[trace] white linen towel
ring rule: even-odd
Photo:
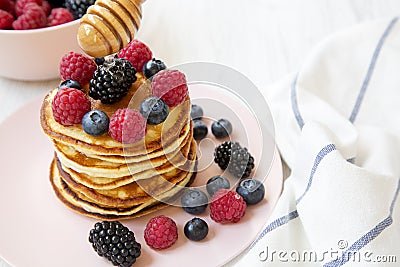
[[[249,251],[234,266],[273,266],[277,265],[316,266],[400,266],[400,202],[399,198],[400,156],[400,23],[396,18],[366,23],[336,34],[320,44],[310,56],[298,73],[264,91],[274,117],[276,142],[283,158],[291,169],[291,173],[285,182],[281,198],[259,237],[252,244]]]

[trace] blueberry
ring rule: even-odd
[[[156,125],[165,121],[168,115],[169,111],[169,106],[161,99],[157,97],[152,96],[143,100],[140,106],[140,113],[147,119],[147,123],[151,125]]]
[[[195,140],[200,140],[206,137],[208,132],[208,129],[206,125],[203,121],[199,120],[194,120],[193,127],[193,136]]]
[[[193,104],[191,106],[191,110],[190,114],[192,119],[195,120],[197,120],[202,119],[203,115],[203,110],[199,105]]]
[[[208,225],[203,219],[195,217],[186,223],[184,227],[184,233],[187,238],[193,241],[198,241],[202,240],[207,236],[208,232]]]
[[[103,65],[105,61],[105,58],[103,57],[96,57],[94,60],[96,64],[96,65],[100,66],[98,65]]]
[[[109,127],[109,117],[103,111],[97,110],[92,110],[85,114],[82,119],[82,127],[85,132],[90,135],[97,136],[101,135],[107,132]]]
[[[255,179],[246,179],[241,181],[236,189],[236,192],[243,197],[243,198],[248,205],[251,205],[259,203],[264,197],[265,193],[265,188],[264,186],[259,180]]]
[[[145,63],[143,66],[142,71],[144,75],[147,79],[149,79],[155,75],[157,73],[162,70],[166,69],[166,65],[160,60],[153,58]]]
[[[77,81],[73,80],[68,80],[70,79],[63,81],[58,87],[59,89],[68,88],[74,88],[80,90],[82,90],[82,88],[80,84]]]
[[[230,182],[225,177],[218,175],[211,178],[207,181],[206,188],[210,196],[213,196],[215,192],[222,188],[226,189],[230,189]]]
[[[203,212],[206,208],[208,204],[208,198],[206,194],[202,191],[198,189],[189,189],[185,191],[181,199],[181,204],[183,209],[187,212],[191,214],[199,214]]]
[[[228,120],[224,119],[221,119],[217,121],[212,122],[211,130],[214,136],[218,139],[227,137],[231,134],[232,130],[232,125]]]

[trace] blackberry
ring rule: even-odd
[[[115,58],[110,61],[106,61],[101,65],[99,65],[97,69],[94,73],[93,77],[90,81],[89,86],[89,96],[96,100],[101,100],[102,103],[107,104],[111,104],[116,102],[126,95],[131,86],[137,79],[135,75],[136,71],[128,60],[119,58]]]
[[[65,6],[72,14],[74,18],[74,19],[78,19],[85,15],[88,8],[90,6],[94,4],[95,0],[65,0]]]
[[[133,232],[119,222],[117,221],[102,221],[95,224],[93,229],[90,230],[89,237],[89,241],[94,249],[98,254],[99,256],[107,258],[114,266],[126,267],[130,266],[136,262],[136,259],[141,255],[141,244],[135,241],[135,237]]]
[[[254,167],[254,159],[248,151],[246,147],[242,147],[238,142],[226,141],[221,144],[215,148],[214,157],[214,161],[218,164],[220,168],[224,170],[226,169],[237,178],[245,178],[249,177],[251,172]]]

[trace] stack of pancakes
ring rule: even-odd
[[[132,144],[123,144],[112,139],[108,133],[101,136],[92,136],[85,133],[80,125],[70,126],[64,126],[56,122],[53,117],[51,103],[58,89],[54,89],[44,99],[41,110],[41,125],[43,130],[50,138],[54,145],[55,154],[50,169],[50,180],[58,198],[66,205],[77,212],[92,217],[102,219],[116,219],[137,217],[165,207],[182,189],[193,181],[196,171],[196,152],[197,146],[193,136],[193,129],[190,114],[190,101],[189,97],[181,104],[175,107],[171,107],[167,118],[163,123],[156,125],[147,125],[146,135],[142,140]],[[125,97],[117,103],[109,105],[91,99],[92,109],[102,110],[110,117],[117,109],[128,107],[138,110],[141,102],[144,98],[151,95],[148,83],[144,78],[139,77]]]

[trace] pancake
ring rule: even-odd
[[[195,141],[192,139],[191,143],[189,143],[178,153],[177,157],[181,158],[185,158],[185,162],[182,165],[172,164],[171,160],[158,167],[147,169],[133,175],[129,175],[119,178],[110,178],[91,176],[81,173],[75,171],[67,167],[60,163],[63,171],[70,175],[72,180],[85,186],[94,189],[99,189],[103,190],[108,189],[112,189],[131,183],[131,182],[146,179],[153,176],[162,174],[173,170],[177,168],[186,169],[185,165],[186,165],[187,160],[192,160],[192,157],[188,157],[190,152],[192,156],[196,151],[197,145]]]
[[[170,153],[173,155],[163,155],[162,151],[159,153],[161,156],[156,157],[152,154],[141,158],[141,162],[137,161],[129,164],[123,163],[115,163],[88,157],[88,156],[76,151],[74,147],[62,145],[55,143],[54,148],[60,161],[67,167],[77,172],[86,174],[92,176],[111,178],[118,178],[131,175],[142,171],[146,169],[159,167],[169,161],[178,166],[184,164],[185,157],[180,156],[179,151],[188,144],[182,141],[179,145],[177,144],[175,149]],[[192,139],[191,125],[189,123],[188,126],[189,132],[184,141],[187,141]]]
[[[78,158],[84,158],[86,162],[87,158],[104,161],[112,163],[118,163],[123,164],[140,162],[144,160],[147,160],[153,157],[159,157],[168,154],[176,153],[178,148],[181,148],[192,136],[193,129],[192,125],[193,123],[190,119],[190,124],[186,124],[182,129],[178,139],[167,147],[161,147],[153,151],[149,155],[148,153],[141,155],[132,156],[122,155],[105,155],[92,153],[84,154],[88,152],[88,151],[77,146],[72,146],[68,143],[60,141],[52,140],[57,149],[65,154],[69,154],[73,155],[74,160],[78,162],[83,160]],[[99,162],[93,161],[92,165],[97,164]]]
[[[109,134],[105,134],[101,136],[92,136],[85,133],[82,129],[81,125],[77,125],[65,127],[55,121],[52,112],[51,103],[58,90],[57,88],[49,93],[45,98],[42,105],[40,115],[40,120],[43,131],[52,139],[77,147],[85,154],[120,155],[132,156],[149,154],[164,147],[168,147],[178,139],[182,129],[190,120],[190,101],[189,96],[184,102],[177,106],[171,107],[167,119],[163,122],[157,125],[147,125],[147,129],[145,137],[140,141],[130,144],[123,144],[111,138]],[[92,100],[91,109],[99,109],[111,116],[118,108],[129,107],[137,109],[138,101],[134,100],[143,94],[136,95],[136,90],[148,87],[144,86],[138,87],[145,82],[139,80],[133,84],[131,89],[127,95],[120,101],[116,104],[110,105],[103,104],[99,101]],[[142,93],[146,96],[150,93]]]
[[[195,155],[195,151],[190,153],[189,159],[186,163],[185,169],[174,168],[169,172],[154,176],[147,179],[140,180],[139,182],[134,182],[112,189],[102,190],[90,188],[78,183],[72,179],[70,175],[63,170],[59,161],[57,161],[57,166],[60,177],[73,191],[78,192],[91,202],[106,207],[116,207],[118,208],[141,204],[151,200],[154,196],[158,196],[169,190],[184,179],[186,178],[188,171],[193,169],[195,163],[194,159]]]
[[[154,199],[144,204],[123,209],[107,208],[101,207],[93,203],[88,202],[82,199],[73,191],[69,187],[61,178],[58,171],[57,165],[55,160],[52,161],[50,169],[50,181],[57,198],[66,206],[76,212],[83,215],[94,218],[99,219],[116,220],[134,218],[146,215],[153,212],[169,206],[169,205]],[[196,175],[196,166],[195,164],[193,172],[188,172],[188,177],[172,189],[163,194],[163,195],[159,197],[165,201],[178,197],[181,189],[182,191],[182,186],[189,186],[193,181]]]
[[[110,134],[106,133],[100,136],[92,136],[84,132],[81,125],[63,126],[54,120],[52,109],[52,101],[57,93],[57,88],[48,93],[43,101],[40,113],[40,122],[44,133],[49,137],[53,144],[55,153],[50,169],[50,181],[56,195],[61,202],[76,212],[88,216],[100,219],[121,219],[138,217],[168,206],[164,201],[176,198],[181,190],[192,183],[196,174],[197,166],[196,156],[197,144],[193,137],[193,122],[190,116],[191,105],[189,96],[179,105],[170,108],[166,120],[158,125],[146,124],[146,133],[143,139],[131,144],[124,144],[111,138]],[[101,110],[111,117],[117,109],[128,107],[139,111],[142,100],[151,95],[150,83],[143,77],[141,73],[137,73],[138,80],[132,85],[126,96],[116,103],[112,104],[104,104],[100,101],[89,98],[91,103],[91,110]],[[85,85],[82,90],[87,93],[89,85]]]

